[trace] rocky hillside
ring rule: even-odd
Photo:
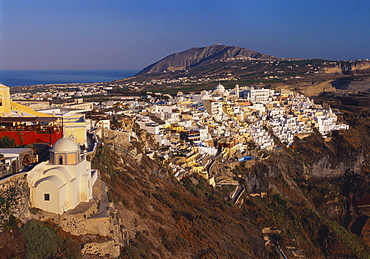
[[[270,153],[260,154],[259,159],[250,164],[241,161],[233,170],[235,180],[246,185],[246,191],[242,197],[242,203],[234,205],[227,199],[235,189],[229,186],[212,188],[203,177],[197,175],[178,181],[171,176],[171,172],[163,161],[158,158],[152,160],[142,154],[143,142],[150,142],[150,136],[143,131],[139,132],[137,141],[123,143],[117,133],[111,132],[106,135],[109,141],[100,154],[101,160],[97,161],[104,173],[104,179],[110,188],[110,197],[116,204],[128,234],[129,241],[122,251],[123,258],[279,258],[279,252],[274,244],[278,244],[282,251],[290,258],[369,258],[370,254],[368,210],[364,205],[368,199],[370,192],[368,187],[370,167],[368,162],[370,138],[361,135],[369,133],[370,123],[367,109],[358,108],[343,110],[343,117],[351,126],[351,131],[335,132],[327,139],[323,139],[317,132],[311,136],[301,140],[297,138],[291,149],[284,148]],[[270,242],[265,246],[266,236]]]
[[[197,175],[178,181],[171,176],[171,172],[163,161],[158,158],[152,160],[141,153],[143,145],[142,140],[149,141],[150,137],[144,132],[138,132],[138,141],[123,144],[120,140],[107,145],[101,151],[101,160],[97,161],[104,173],[104,179],[110,188],[110,197],[116,204],[128,234],[129,241],[122,251],[123,258],[279,258],[279,251],[274,244],[278,244],[282,251],[290,258],[370,258],[370,248],[367,219],[370,215],[365,208],[356,206],[361,201],[364,205],[364,200],[370,193],[368,186],[370,168],[368,162],[370,139],[361,137],[363,130],[369,128],[369,121],[362,115],[347,110],[343,117],[353,126],[349,132],[336,132],[326,140],[317,133],[300,141],[297,137],[292,149],[285,149],[263,154],[252,164],[241,162],[233,169],[234,179],[246,185],[246,191],[242,198],[242,202],[235,205],[229,202],[228,196],[235,190],[230,186],[212,188],[203,177]],[[114,133],[106,135],[112,140],[120,138]]]
[[[203,66],[210,65],[216,63],[228,61],[241,60],[275,60],[279,59],[269,55],[263,54],[244,48],[237,47],[233,46],[228,46],[216,44],[216,45],[209,46],[200,48],[192,48],[178,53],[172,54],[155,63],[148,66],[138,73],[139,75],[144,74],[153,74],[186,69],[189,68],[193,68],[199,66]]]

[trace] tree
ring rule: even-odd
[[[15,146],[15,140],[10,138],[11,137],[5,136],[1,138],[0,141],[0,148],[10,148]]]

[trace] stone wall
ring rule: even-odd
[[[98,207],[99,201],[97,200],[92,202],[86,203],[87,209],[82,211],[79,213],[68,214],[68,212],[61,215],[49,212],[41,211],[37,214],[39,220],[46,221],[51,221],[55,223],[61,227],[65,231],[73,235],[98,234],[100,233],[90,233],[86,230],[87,220],[90,216],[98,212]]]
[[[114,258],[118,257],[122,246],[127,242],[127,231],[123,226],[122,218],[115,207],[114,203],[109,203],[107,195],[107,185],[99,178],[93,187],[94,191],[93,196],[95,197],[89,202],[81,203],[74,209],[60,215],[48,212],[40,211],[35,216],[37,216],[39,220],[47,221],[51,221],[55,223],[65,231],[75,236],[90,235],[102,236],[107,237],[109,241],[94,243],[85,243],[81,252],[85,254],[103,256],[109,258]]]
[[[95,256],[104,257],[115,258],[119,257],[120,253],[120,246],[114,243],[114,240],[103,243],[86,243],[81,251],[84,254],[97,255]]]
[[[4,231],[9,223],[9,219],[11,216],[16,218],[24,222],[31,218],[30,209],[30,201],[29,203],[30,196],[30,192],[27,181],[27,173],[21,173],[19,174],[13,175],[1,180],[0,181],[0,232]]]

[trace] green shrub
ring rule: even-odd
[[[178,200],[182,199],[181,198],[181,194],[177,192],[172,192],[170,195],[174,198]]]
[[[161,202],[163,204],[174,210],[177,210],[178,209],[176,204],[172,202],[172,201],[165,196],[159,193],[155,193],[153,194],[152,194],[154,198]]]
[[[9,216],[9,220],[8,224],[11,229],[13,229],[17,227],[18,222],[15,216],[11,215]]]
[[[113,202],[113,199],[111,191],[108,191],[107,193],[107,197],[109,202]]]
[[[274,202],[275,202],[285,208],[287,205],[287,201],[283,199],[281,195],[279,194],[274,194],[272,198],[273,198]]]
[[[186,189],[188,190],[194,194],[198,193],[197,192],[197,188],[192,182],[189,178],[184,178],[186,179],[182,180],[182,182]]]
[[[80,252],[81,248],[72,240],[70,239],[66,239],[64,242],[64,248],[62,252],[63,252],[64,257],[61,258],[76,259],[82,258]]]
[[[63,239],[51,228],[47,226],[42,222],[35,220],[31,220],[25,224],[20,228],[20,232],[26,240],[26,244],[27,252],[26,257],[30,259],[47,258],[53,257],[57,252],[59,247],[61,247],[63,243]]]
[[[10,148],[15,146],[15,140],[10,138],[11,137],[5,136],[1,138],[0,141],[0,148]]]
[[[151,248],[153,245],[142,232],[137,232],[136,235],[135,240],[133,240],[127,245],[123,251],[123,255],[129,258],[149,258],[147,259],[153,258],[152,254],[151,253]]]
[[[107,174],[111,176],[115,176],[116,175],[114,172],[113,165],[114,167],[115,162],[110,154],[109,148],[107,146],[103,146],[103,147],[97,149],[96,153],[91,162],[92,162],[92,168],[96,168],[97,169],[103,174]]]

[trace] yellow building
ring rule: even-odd
[[[63,132],[64,136],[69,137],[73,137],[75,140],[75,142],[81,145],[86,144],[86,119],[84,114],[80,113],[82,111],[68,108],[52,108],[50,109],[40,110],[40,114],[51,116],[56,116],[62,118],[63,122]]]
[[[10,102],[11,102],[10,95],[9,87],[3,86],[5,85],[0,84],[0,113],[3,117],[5,113],[11,113],[11,109]]]
[[[64,136],[69,137],[74,137],[77,144],[78,142],[81,146],[82,145],[86,143],[86,123],[85,116],[82,114],[73,114],[75,115],[66,116],[68,115],[62,116],[63,120],[63,130]]]
[[[11,101],[10,94],[10,88],[4,85],[0,84],[0,116],[15,117],[15,116],[30,117],[38,116],[41,117],[50,117],[50,115],[46,115],[42,113],[33,110],[33,109],[21,104]]]

